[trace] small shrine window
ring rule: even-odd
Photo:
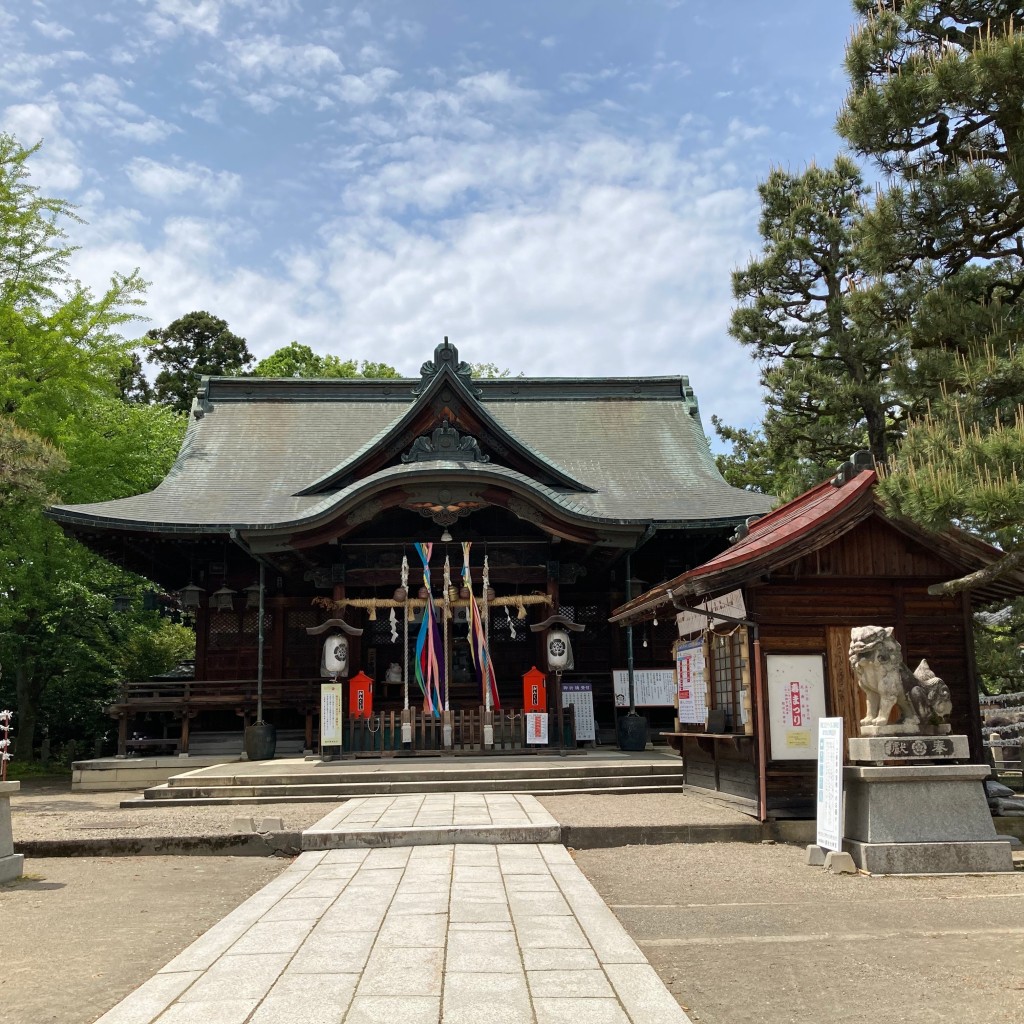
[[[747,634],[745,628],[738,628],[727,634],[709,634],[709,665],[711,677],[710,693],[712,710],[724,712],[724,722],[723,731],[743,731],[742,697],[748,673],[747,654]]]

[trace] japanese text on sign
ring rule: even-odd
[[[634,701],[637,706],[671,706],[675,704],[676,681],[674,669],[642,669],[634,670]],[[629,686],[627,670],[613,670],[613,679],[615,703],[618,707],[629,707]]]
[[[704,650],[702,640],[689,643],[680,643],[676,645],[676,679],[678,698],[678,717],[681,724],[705,724],[707,719],[705,666]]]
[[[593,688],[591,682],[575,682],[571,683],[563,682],[562,686],[563,702],[563,707],[574,706],[576,739],[580,741],[596,741],[596,729],[593,698]]]

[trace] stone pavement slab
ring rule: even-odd
[[[390,848],[347,848],[302,853],[288,869],[206,932],[139,989],[103,1016],[97,1024],[386,1024],[543,1024],[584,1020],[591,1024],[690,1024],[687,1017],[562,845],[447,844]]]
[[[347,801],[304,832],[302,838],[302,850],[315,850],[372,847],[400,847],[455,844],[558,843],[561,838],[560,825],[535,797],[525,794],[501,793],[438,793],[355,798]]]

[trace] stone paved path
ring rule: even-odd
[[[303,833],[303,850],[351,847],[420,845],[475,842],[480,843],[559,842],[560,825],[535,797],[526,794],[498,793],[440,793],[360,798],[349,800]]]
[[[459,1024],[687,1024],[689,1020],[603,900],[575,865],[566,847],[552,843],[483,843],[472,837],[469,842],[306,851],[280,876],[210,929],[150,980],[102,1017],[98,1024]],[[410,814],[427,829],[435,828],[440,804],[414,806],[400,797],[366,801],[342,816],[340,808],[317,826],[323,834],[331,818],[342,831],[349,816],[382,822],[390,813],[403,829]],[[470,819],[499,809],[476,794],[457,794],[448,815]],[[505,804],[508,815],[532,813],[519,797],[519,812]],[[468,819],[461,828],[478,827]]]

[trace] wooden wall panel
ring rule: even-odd
[[[866,711],[866,701],[859,688],[848,660],[849,640],[849,629],[841,627],[827,627],[826,634],[827,697],[831,716],[844,718],[844,737],[848,738],[859,734],[859,723]]]

